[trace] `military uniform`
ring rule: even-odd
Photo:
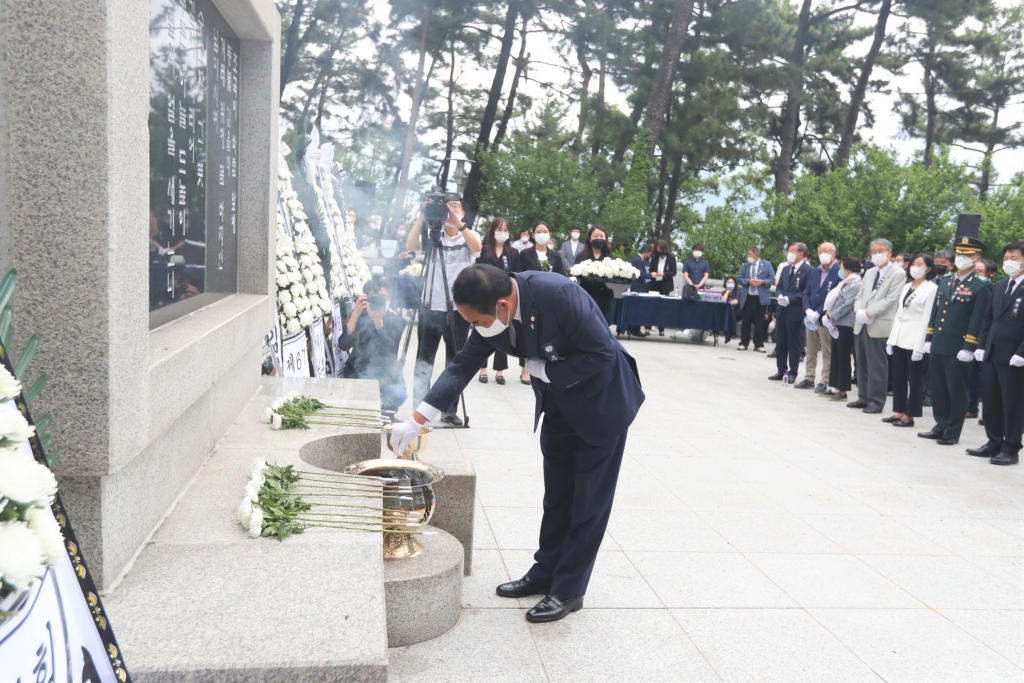
[[[930,322],[926,335],[926,342],[930,343],[930,374],[935,425],[931,432],[921,433],[921,437],[938,439],[941,444],[952,444],[958,441],[964,423],[969,397],[969,376],[983,321],[991,300],[993,285],[988,279],[972,270],[962,278],[955,273],[948,274],[940,279]],[[973,354],[970,363],[958,360],[957,356],[962,350]],[[957,245],[957,253],[970,253]]]

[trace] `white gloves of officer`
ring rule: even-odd
[[[812,309],[806,309],[805,314],[807,319],[810,323],[815,324],[819,322],[820,316],[817,312]]]
[[[399,457],[406,452],[418,434],[422,426],[411,417],[400,424],[393,425],[391,433],[390,442],[396,457]]]
[[[1015,367],[1024,367],[1024,357],[1017,355],[1011,357],[1009,362],[1010,366]]]
[[[861,324],[868,325],[872,324],[872,320],[864,310],[858,310],[855,314],[855,318],[856,322]]]
[[[931,342],[925,342],[923,349],[923,353],[928,354],[930,354],[931,350]]]
[[[957,355],[957,360],[967,363],[974,360],[974,354],[970,351],[964,350],[960,350]]]
[[[924,358],[924,354],[922,352],[914,351],[912,354],[911,359],[913,362],[917,362],[922,360]]]
[[[788,296],[782,295],[778,295],[777,298],[777,303],[779,306],[786,307],[789,305],[790,301]]]
[[[979,362],[983,362],[985,355],[984,349],[976,349],[974,353],[974,357],[975,361]]]
[[[893,354],[893,346],[891,345],[886,345],[886,351],[887,355],[892,356]]]
[[[530,358],[526,360],[526,369],[530,375],[537,378],[546,383],[550,383],[545,370],[546,360],[535,358]]]

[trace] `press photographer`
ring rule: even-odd
[[[411,251],[427,250],[424,291],[418,333],[418,345],[413,387],[414,402],[418,402],[429,392],[435,358],[440,341],[444,339],[447,365],[464,345],[469,334],[469,324],[455,310],[451,302],[451,287],[457,276],[481,253],[481,242],[479,236],[462,223],[464,213],[459,195],[455,193],[444,194],[439,187],[425,197],[418,221],[409,235],[406,246]],[[455,426],[461,426],[463,422],[456,413],[456,402],[444,408],[441,420]],[[444,268],[436,267],[443,262]]]

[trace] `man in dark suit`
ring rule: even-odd
[[[826,242],[819,245],[818,252],[820,267],[815,269],[807,279],[803,295],[804,317],[809,324],[818,326],[816,330],[808,329],[806,338],[805,379],[793,387],[800,389],[814,388],[816,393],[823,394],[827,393],[827,388],[831,358],[831,335],[827,328],[819,323],[824,313],[824,304],[829,291],[838,284],[840,265],[836,256],[836,250],[833,244]],[[816,385],[815,381],[819,354],[822,360],[821,382]]]
[[[747,263],[742,265],[737,280],[740,288],[741,332],[740,350],[747,350],[752,336],[755,350],[764,354],[764,332],[766,323],[765,312],[771,300],[770,286],[776,276],[772,264],[760,258],[760,247],[754,246],[747,250]]]
[[[632,260],[631,265],[639,271],[640,275],[630,284],[630,291],[638,293],[648,293],[648,284],[652,278],[650,267],[650,261],[653,250],[652,245],[645,244],[640,247],[639,252]],[[626,331],[631,335],[641,337],[649,336],[649,333],[642,330],[639,325],[631,326]]]
[[[982,366],[985,430],[989,441],[980,448],[966,450],[969,455],[990,458],[991,463],[997,465],[1013,465],[1018,463],[1024,427],[1024,309],[1024,242],[1018,241],[1005,246],[1003,270],[1010,277],[994,286],[992,300],[984,319],[975,356]]]
[[[411,418],[393,429],[392,440],[395,452],[403,452],[423,425],[441,412],[437,407],[450,405],[476,374],[484,361],[495,349],[525,359],[536,398],[535,429],[544,413],[540,437],[545,479],[544,512],[535,564],[522,579],[497,586],[497,594],[508,598],[546,595],[525,617],[532,622],[555,621],[580,608],[610,513],[628,429],[644,400],[634,360],[616,340],[592,298],[581,287],[554,273],[533,272],[509,274],[487,265],[475,265],[459,274],[451,291],[460,314],[475,327],[464,347],[443,372]]]
[[[804,243],[794,243],[788,248],[787,263],[782,269],[776,291],[776,351],[777,373],[769,377],[770,380],[782,380],[788,383],[794,383],[797,373],[803,348],[801,331],[804,317],[803,291],[814,269],[807,261],[808,249]]]

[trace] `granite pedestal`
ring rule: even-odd
[[[425,535],[418,537],[426,551],[410,559],[384,562],[388,647],[396,647],[414,644],[440,636],[455,626],[461,617],[461,607],[463,564],[463,547],[451,534],[426,526],[423,531],[436,531],[436,535]]]

